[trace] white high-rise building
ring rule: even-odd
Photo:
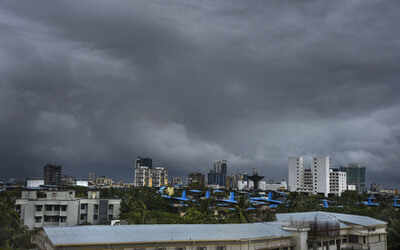
[[[346,191],[347,189],[347,173],[338,169],[330,169],[330,193],[337,194],[335,195],[341,196],[342,192]]]
[[[346,191],[347,189],[346,173],[335,169],[335,170],[330,169],[330,159],[328,155],[323,157],[313,157],[312,160],[311,168],[305,168],[303,157],[289,157],[288,175],[289,185],[289,192],[303,192],[316,194],[321,193],[326,196],[330,193],[335,194],[340,196],[342,192]]]
[[[326,197],[330,193],[329,186],[330,182],[329,181],[330,173],[329,168],[330,170],[330,161],[329,156],[325,156],[327,157],[313,157],[312,163],[312,167],[311,169],[313,177],[313,184],[314,188],[313,193],[323,193]]]
[[[295,192],[302,189],[303,188],[304,176],[304,162],[303,157],[289,157],[288,172],[288,188],[290,192]]]

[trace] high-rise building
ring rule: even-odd
[[[139,187],[148,187],[152,186],[151,179],[151,177],[152,159],[148,158],[143,158],[139,157],[135,160],[134,171],[134,186]]]
[[[176,176],[172,178],[172,186],[179,185],[183,185],[183,178],[180,176]]]
[[[329,183],[330,172],[329,170],[330,168],[330,161],[329,156],[325,156],[327,157],[313,157],[312,163],[312,167],[311,169],[313,177],[313,183],[314,193],[323,193],[327,197],[330,191],[329,188],[330,181]]]
[[[311,168],[304,168],[304,161],[303,157],[289,157],[288,173],[289,187],[289,192],[304,192],[316,194],[321,193],[326,196],[330,193],[332,193],[340,196],[343,191],[347,190],[347,186],[346,181],[342,178],[346,178],[346,173],[340,170],[334,170],[330,169],[330,159],[328,155],[324,157],[313,157],[312,160]]]
[[[340,169],[330,169],[330,176],[329,174],[330,182],[330,193],[337,194],[335,195],[341,196],[342,192],[346,191],[347,189],[347,183],[346,172],[340,171]]]
[[[168,184],[168,172],[166,168],[162,167],[153,167],[152,160],[151,158],[144,158],[138,157],[135,162],[134,171],[135,175],[134,180],[134,186],[139,187],[159,187],[164,186]]]
[[[44,184],[47,185],[60,185],[62,184],[61,179],[62,175],[61,177],[62,168],[60,165],[56,165],[48,164],[44,166]]]
[[[188,176],[188,185],[191,187],[201,188],[204,187],[205,181],[205,176],[202,174],[198,172],[193,172],[195,173],[190,173]]]
[[[340,171],[343,171],[347,173],[347,185],[355,185],[358,192],[365,192],[366,190],[366,167],[353,163],[354,164],[350,164],[346,167],[340,167]]]
[[[303,189],[304,177],[304,161],[303,157],[289,157],[288,172],[288,188],[290,192],[295,192],[299,190]]]
[[[208,174],[208,185],[214,185],[223,187],[226,185],[227,167],[227,161],[225,160],[217,160],[219,161],[215,161],[213,165],[213,169],[210,170]]]
[[[151,179],[152,187],[159,187],[168,185],[168,173],[166,168],[162,167],[156,167],[150,169],[151,175]]]

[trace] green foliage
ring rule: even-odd
[[[16,198],[20,196],[20,192],[6,191],[6,192],[0,192],[0,249],[27,249],[32,247],[30,240],[33,233],[32,231],[29,231],[25,228],[20,220],[18,213],[15,210],[15,202]]]

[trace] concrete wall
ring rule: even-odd
[[[226,242],[224,241],[220,242],[216,241],[212,242],[188,242],[156,243],[156,242],[143,245],[130,244],[122,245],[108,245],[86,246],[62,247],[54,248],[55,249],[69,250],[73,250],[106,249],[112,249],[135,250],[139,249],[148,250],[176,250],[180,248],[186,250],[250,250],[273,249],[278,249],[282,250],[286,248],[290,249],[291,246],[293,250],[295,244],[291,238],[281,238],[279,239],[268,239],[246,240],[231,242]],[[41,250],[52,250],[53,248],[46,246],[48,248],[38,248]]]

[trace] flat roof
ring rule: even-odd
[[[301,221],[312,222],[316,218],[320,221],[335,221],[341,224],[341,228],[343,224],[352,224],[364,226],[369,226],[386,225],[387,222],[379,220],[366,216],[362,216],[349,214],[335,213],[319,211],[314,212],[310,212],[290,213],[280,213],[276,214],[277,221],[284,222],[297,221]]]
[[[86,226],[60,227],[45,227],[43,228],[49,239],[54,246],[80,245],[123,244],[148,243],[160,242],[183,241],[232,241],[261,238],[278,238],[291,236],[292,234],[282,229],[282,224],[278,222],[267,222],[263,223],[239,224],[168,224],[146,225],[132,225],[106,226],[102,225]]]

